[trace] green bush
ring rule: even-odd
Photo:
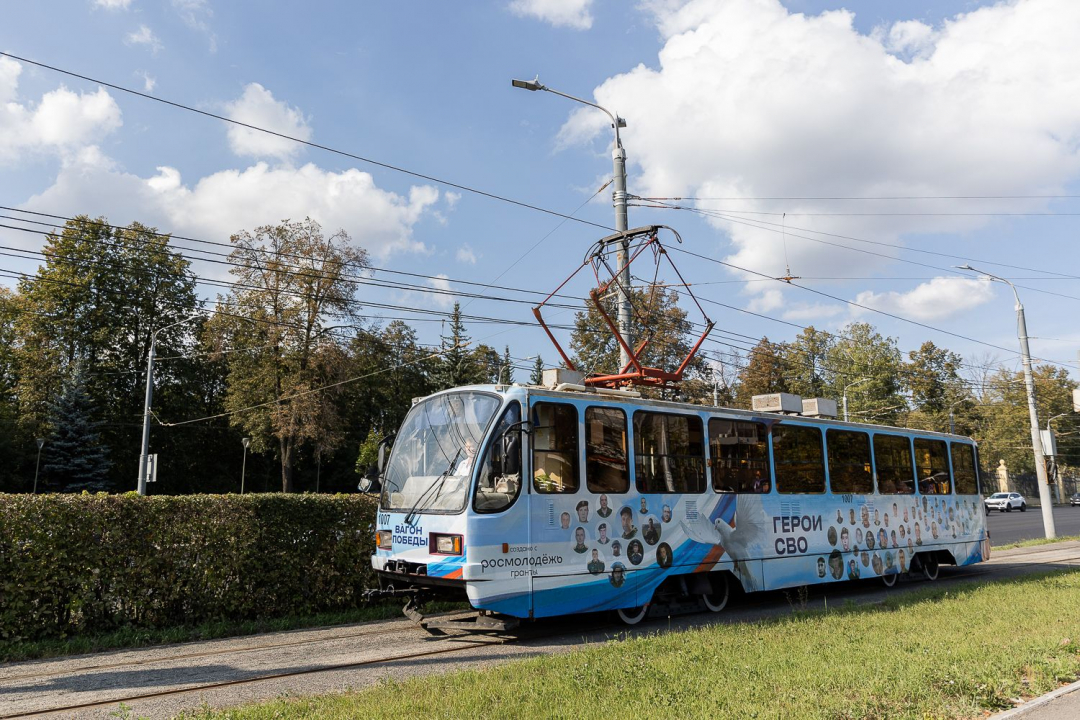
[[[249,620],[339,610],[357,606],[361,592],[373,579],[370,563],[373,546],[374,499],[363,496],[256,494],[141,497],[137,495],[0,495],[0,638],[9,641],[61,638],[77,634],[103,632],[122,627],[159,628],[219,620]]]

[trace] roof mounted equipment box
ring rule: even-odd
[[[752,396],[752,409],[755,411],[774,412],[788,414],[801,414],[803,408],[801,396],[788,393],[775,393],[771,394]]]

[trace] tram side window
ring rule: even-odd
[[[709,422],[709,438],[713,485],[715,492],[752,493],[767,493],[770,489],[770,475],[768,451],[768,427],[762,423],[749,422],[712,418]]]
[[[819,429],[814,427],[789,425],[779,425],[772,428],[773,456],[777,488],[779,493],[824,493],[826,488],[824,458],[821,433]]]
[[[830,484],[833,493],[850,494],[873,494],[874,488],[871,461],[870,439],[868,433],[851,431],[829,429],[826,433],[827,450]]]
[[[910,440],[906,437],[886,434],[875,434],[873,440],[874,454],[877,474],[878,492],[882,494],[915,494],[914,476],[914,467]]]
[[[493,431],[483,462],[480,467],[474,501],[474,507],[477,512],[500,512],[512,505],[520,493],[522,456],[521,451],[521,406],[515,402],[506,410]]]
[[[627,461],[627,428],[626,415],[623,410],[615,408],[589,407],[585,412],[586,450],[586,481],[588,490],[595,493],[626,493],[629,488],[629,475]]]
[[[951,484],[947,446],[946,441],[916,438],[914,444],[917,474],[919,481],[919,489],[922,494],[951,494]]]
[[[534,487],[538,493],[575,493],[579,487],[578,464],[578,419],[576,407],[568,404],[543,402],[535,404],[532,409],[533,419],[532,426]]]
[[[956,495],[973,495],[978,494],[978,476],[977,465],[975,461],[974,446],[963,443],[951,443],[950,451],[951,455]]]
[[[705,488],[704,450],[703,426],[700,417],[649,412],[638,412],[633,415],[636,482],[638,491],[644,493],[702,493]]]

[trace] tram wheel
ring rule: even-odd
[[[938,578],[940,565],[936,556],[932,555],[929,555],[920,559],[924,576],[927,580],[932,581],[936,580]]]
[[[702,593],[701,598],[707,609],[712,612],[721,612],[727,605],[730,595],[730,590],[727,576],[719,573],[716,577],[711,579],[712,593]]]
[[[895,586],[899,577],[899,573],[889,573],[881,576],[881,579],[885,586],[890,588]]]
[[[625,625],[632,626],[639,624],[646,616],[648,611],[648,604],[638,607],[625,609],[621,608],[616,611],[619,618]]]

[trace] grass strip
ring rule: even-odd
[[[1080,666],[1080,572],[1061,571],[1015,579],[899,594],[880,605],[862,606],[851,603],[825,611],[797,611],[783,618],[747,624],[732,624],[590,645],[571,653],[513,662],[492,668],[402,680],[387,679],[373,688],[342,694],[280,700],[221,711],[204,710],[182,716],[202,720],[241,720],[378,717],[443,718],[625,717],[940,718],[973,717],[1014,706],[1014,699],[1039,695],[1077,678]]]
[[[1080,535],[1072,535],[1068,536],[1060,536],[1053,539],[1041,538],[1027,540],[1000,546],[996,545],[992,547],[993,551],[1005,550],[1017,548],[1029,547],[1053,544],[1063,542],[1080,540]]]
[[[123,628],[110,633],[36,641],[0,642],[0,663],[74,655],[126,648],[132,648],[253,635],[263,633],[359,623],[401,617],[400,603],[394,604],[380,604],[337,612],[330,612],[303,616],[285,617],[239,622],[218,621],[196,625],[157,629]]]

